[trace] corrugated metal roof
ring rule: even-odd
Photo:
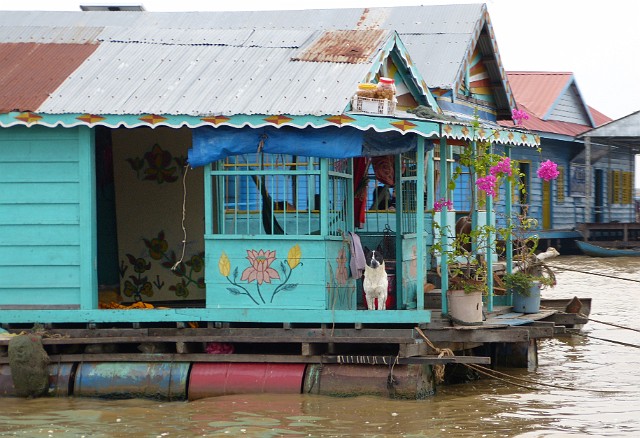
[[[0,25],[0,43],[30,43],[49,44],[53,43],[62,44],[78,44],[93,43],[97,42],[97,38],[103,30],[103,27],[79,27],[51,26],[47,27],[43,26],[22,26]]]
[[[49,95],[54,90],[96,49],[98,45],[80,44],[46,44],[24,43],[6,43],[0,45],[0,113],[5,113],[13,111],[35,111]]]
[[[478,26],[486,9],[483,4],[461,4],[459,5],[409,6],[386,8],[360,8],[271,11],[198,12],[47,12],[35,11],[26,13],[22,12],[3,11],[0,21],[0,25],[59,26],[80,26],[127,27],[135,29],[150,28],[158,31],[162,29],[245,29],[249,27],[257,29],[361,29],[382,28],[397,31],[405,41],[421,37],[437,39],[440,46],[455,50],[438,52],[439,61],[428,64],[420,57],[412,55],[428,85],[435,87],[449,89],[455,85],[465,59],[460,53],[459,48],[471,49],[471,45],[477,36]],[[434,73],[428,69],[437,65]]]
[[[0,16],[0,26],[50,27],[51,33],[41,30],[41,36],[52,39],[63,37],[52,29],[68,27],[72,29],[87,26],[92,29],[105,28],[96,38],[112,46],[117,41],[139,41],[147,43],[140,47],[131,47],[121,53],[138,59],[116,58],[118,49],[100,49],[56,94],[61,103],[48,100],[43,109],[70,112],[80,108],[113,108],[108,102],[121,102],[132,105],[107,75],[91,66],[98,65],[113,68],[118,61],[123,65],[112,71],[117,78],[127,71],[127,77],[140,76],[157,79],[158,69],[164,73],[173,90],[179,88],[203,62],[220,62],[234,58],[224,50],[219,51],[220,60],[212,57],[215,50],[202,50],[200,58],[193,60],[186,51],[165,52],[159,45],[225,44],[233,47],[239,44],[280,50],[303,46],[311,34],[305,32],[316,29],[398,29],[404,38],[412,58],[429,87],[451,89],[459,80],[463,67],[485,21],[486,8],[483,4],[374,8],[329,9],[294,11],[210,12],[153,13],[149,12],[22,12],[4,11]],[[131,94],[133,100],[144,99],[146,111],[165,109],[169,93],[173,103],[182,103],[172,112],[190,110],[184,114],[201,114],[206,109],[198,100],[201,95],[184,90],[179,99],[167,89],[156,97],[143,92],[146,88],[143,82],[137,91]],[[302,82],[341,82],[335,92],[351,87],[353,69],[342,66],[324,73],[316,67],[314,71],[300,69]],[[313,107],[308,103],[313,100],[317,104],[313,113],[318,113],[321,101],[327,103],[327,111],[333,111],[338,103],[319,91],[307,96],[306,108]],[[80,76],[95,82],[98,77],[105,81],[102,88],[97,84],[88,92],[74,97],[81,89],[78,82]],[[245,69],[236,69],[231,65],[221,71],[244,77]],[[288,71],[283,72],[283,79],[290,80],[294,67],[288,64]],[[339,73],[346,75],[338,80],[330,74],[337,69],[348,69]],[[235,112],[249,103],[236,104],[233,110],[226,108],[225,113]],[[269,60],[276,60],[280,53],[275,50],[268,53]],[[178,57],[189,64],[181,66],[171,60]],[[151,61],[153,55],[162,57],[157,66]],[[114,59],[98,58],[98,52],[102,53]],[[97,105],[100,95],[106,98],[104,103]],[[245,40],[247,28],[251,28],[251,35]],[[263,53],[254,52],[251,56],[264,57]],[[223,34],[214,29],[231,29]],[[277,96],[292,95],[284,90]],[[244,96],[248,92],[242,87],[239,92]],[[128,68],[130,63],[136,65],[137,70]],[[206,69],[202,80],[209,80]],[[276,33],[271,29],[287,29]],[[195,101],[187,103],[190,95]],[[202,87],[191,85],[202,92]],[[497,102],[506,102],[498,96]],[[508,102],[500,108],[509,108]],[[151,101],[159,105],[150,107]],[[91,38],[88,30],[85,39]],[[425,43],[417,42],[421,37]],[[85,102],[80,104],[83,94]]]
[[[419,70],[423,75],[429,88],[435,88],[450,89],[452,85],[452,78],[455,78],[460,66],[460,60],[464,59],[471,43],[467,34],[402,34],[401,38],[412,58],[417,65]]]
[[[589,110],[590,111],[596,127],[597,127],[614,120],[597,110],[590,106],[588,106]]]
[[[290,59],[298,52],[298,48],[282,47],[259,47],[243,45],[189,45],[104,42],[42,105],[37,111],[44,113],[140,114],[147,113],[163,114],[204,115],[264,114],[321,115],[342,113],[358,84],[370,70],[371,64],[296,62]],[[248,41],[279,41],[284,39],[281,31],[269,30],[256,30]],[[311,41],[321,33],[307,30],[306,39],[297,32],[297,38]],[[218,30],[223,41],[227,30]],[[387,32],[387,38],[392,37],[392,32]],[[232,38],[238,34],[231,31]]]
[[[629,148],[637,154],[640,150],[640,111],[637,111],[621,118],[610,122],[599,127],[583,133],[580,137],[590,137],[596,141]]]
[[[519,109],[526,111],[530,118],[521,122],[519,126],[523,127],[531,131],[549,133],[561,135],[565,135],[569,137],[574,137],[590,129],[590,126],[585,125],[554,120],[544,120],[538,116],[525,105],[518,102]],[[500,121],[499,125],[509,128],[514,128],[513,122],[505,121]]]
[[[549,110],[570,81],[573,79],[573,74],[569,72],[508,72],[507,76],[518,105],[524,105],[529,109],[530,113],[542,118]]]

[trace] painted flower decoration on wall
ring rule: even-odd
[[[238,282],[238,267],[232,268],[230,260],[226,253],[222,252],[218,262],[219,271],[233,287],[228,287],[227,290],[234,295],[245,295],[251,299],[256,305],[266,304],[261,287],[266,284],[273,284],[272,280],[280,280],[281,276],[271,265],[277,260],[276,251],[262,249],[258,250],[251,249],[246,251],[248,260],[250,265],[243,272]],[[275,287],[271,294],[270,302],[272,303],[275,297],[279,292],[287,290],[292,290],[297,287],[297,283],[289,283],[292,271],[297,267],[301,265],[301,252],[300,247],[297,243],[288,252],[287,261],[280,261],[280,269],[285,278],[282,282]],[[248,284],[256,282],[256,288],[257,298],[248,290]],[[239,282],[246,282],[246,287]]]
[[[271,268],[271,264],[275,261],[275,251],[266,251],[262,250],[258,251],[252,250],[247,250],[247,258],[250,262],[251,265],[242,272],[241,280],[249,282],[257,281],[258,285],[260,285],[265,282],[267,283],[271,283],[271,279],[281,279],[278,273],[275,269]]]
[[[348,274],[346,266],[347,260],[345,250],[344,248],[341,248],[339,252],[338,256],[336,260],[337,262],[336,279],[338,285],[343,286],[347,284]]]

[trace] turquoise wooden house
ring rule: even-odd
[[[0,323],[178,321],[360,323],[429,323],[431,312],[425,308],[423,291],[434,219],[446,225],[454,213],[446,211],[434,218],[431,207],[439,192],[448,197],[446,185],[455,149],[482,139],[506,146],[537,146],[539,139],[525,131],[503,128],[486,120],[477,131],[464,119],[440,119],[442,110],[400,36],[393,30],[273,30],[248,27],[224,30],[203,26],[207,14],[9,12],[0,17],[0,128],[0,273]],[[361,310],[358,282],[350,272],[350,233],[359,233],[364,244],[386,246],[394,263],[395,309],[379,313]],[[382,76],[395,78],[397,104],[361,108],[355,95],[360,83],[377,83]],[[100,296],[115,293],[124,302],[145,301],[162,307],[152,311],[99,309]],[[389,188],[389,199],[371,208],[380,181]],[[434,115],[425,119],[405,111],[420,106]]]

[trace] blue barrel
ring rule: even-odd
[[[70,385],[75,367],[75,363],[57,363],[48,365],[49,379],[49,388],[48,395],[56,397],[67,397],[70,393]],[[0,365],[0,397],[7,396],[15,396],[15,390],[11,374],[10,364]]]
[[[76,373],[74,391],[74,396],[110,398],[114,399],[147,398],[162,400],[186,400],[187,390],[187,383],[190,366],[190,362],[154,362],[150,363],[138,362],[129,363],[117,362],[107,362],[103,363],[80,363]]]

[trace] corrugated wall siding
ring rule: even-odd
[[[88,128],[66,129],[62,128],[48,129],[35,126],[30,128],[18,127],[0,130],[0,279],[0,308],[22,307],[27,308],[90,308],[95,305],[93,289],[95,274],[92,267],[95,257],[94,236],[95,216],[93,204],[93,144]]]

